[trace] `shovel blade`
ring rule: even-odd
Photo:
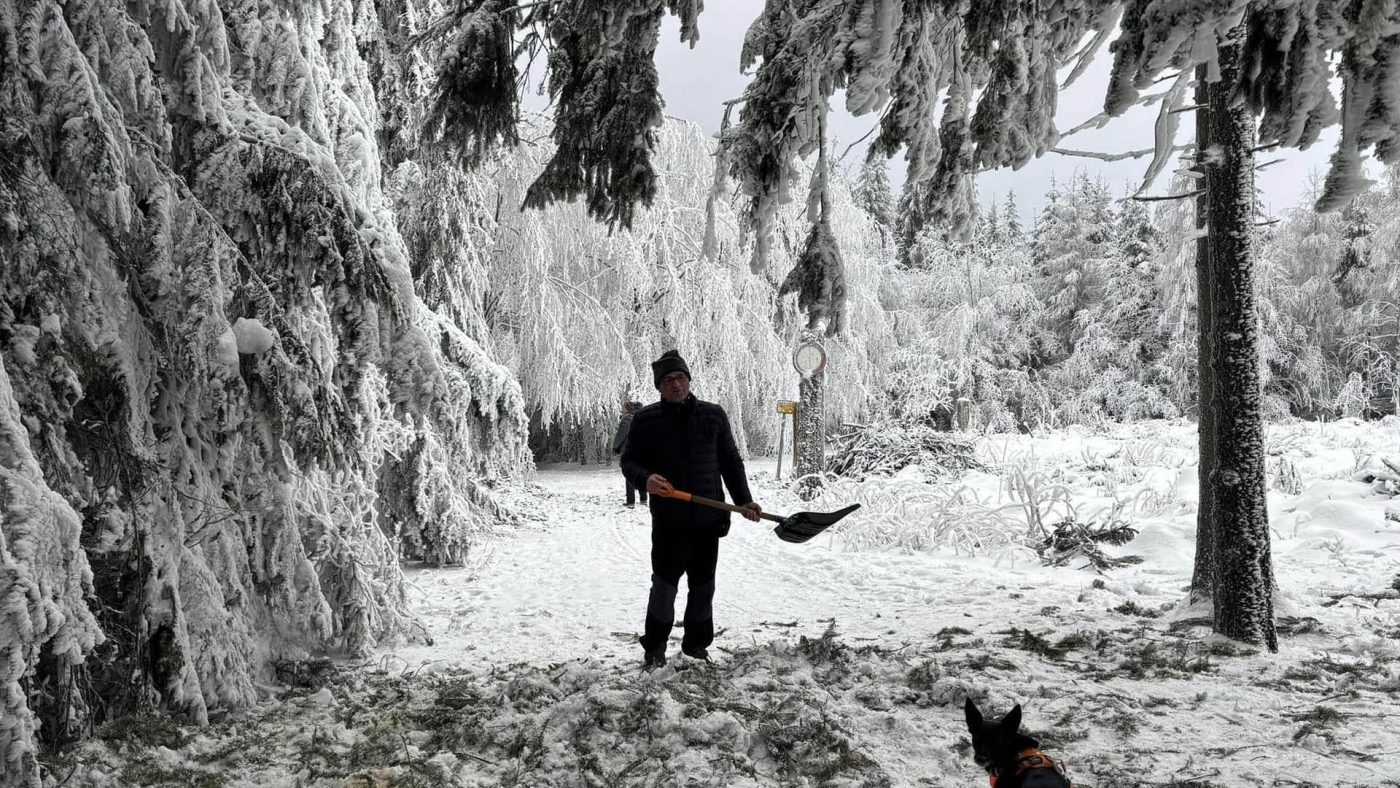
[[[860,504],[854,504],[831,513],[799,512],[786,518],[774,528],[774,532],[781,540],[793,543],[801,543],[806,542],[860,507]]]

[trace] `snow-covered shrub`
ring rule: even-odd
[[[1183,457],[1175,455],[1166,443],[1158,440],[1148,439],[1138,439],[1125,442],[1116,454],[1122,461],[1124,465],[1137,468],[1146,468],[1156,466],[1162,466],[1180,468],[1184,461]]]
[[[1033,543],[1049,534],[1051,530],[1047,523],[1076,519],[1075,509],[1068,486],[1054,481],[1050,476],[1028,464],[1019,464],[1004,471],[1003,478],[1003,492],[1005,497],[1021,509],[1025,526],[1025,538],[1028,543]]]
[[[1273,461],[1274,467],[1271,488],[1289,495],[1297,495],[1302,492],[1303,486],[1301,476],[1294,463],[1283,456]]]
[[[976,457],[973,445],[951,434],[937,431],[930,425],[914,421],[891,421],[848,427],[847,431],[830,439],[826,457],[826,472],[860,481],[868,476],[885,476],[895,473],[909,465],[917,465],[927,479],[932,480],[958,475],[964,471],[983,467]]]
[[[848,549],[875,549],[891,547],[908,551],[950,550],[956,554],[1006,556],[1032,555],[1031,544],[1020,504],[986,500],[976,491],[967,486],[929,485],[923,479],[898,477],[860,482],[847,478],[829,477],[812,503],[813,509],[836,508],[858,501],[862,508],[830,529]]]
[[[898,349],[888,354],[888,374],[880,401],[882,409],[897,417],[926,418],[939,409],[952,409],[957,398],[968,398],[972,403],[976,428],[989,431],[1013,431],[1029,419],[1038,422],[1049,399],[1028,368],[1046,339],[1037,328],[1034,317],[1041,307],[1026,279],[1028,260],[1024,237],[981,235],[970,244],[951,243],[928,231],[919,237],[914,253],[919,267],[890,271],[882,283],[881,298],[891,322],[892,338]]]

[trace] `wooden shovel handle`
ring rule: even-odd
[[[741,514],[749,511],[742,507],[682,491],[673,489],[670,493],[660,495],[662,496]],[[760,512],[760,517],[776,522],[783,522],[783,517],[765,512]]]

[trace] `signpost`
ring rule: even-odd
[[[776,409],[780,417],[780,425],[777,469],[775,475],[775,480],[780,480],[781,476],[784,448],[784,440],[787,429],[786,417],[794,416],[792,427],[794,438],[793,450],[794,454],[794,468],[796,463],[796,422],[795,415],[798,410],[798,402],[782,400],[778,402]]]
[[[823,371],[826,364],[827,358],[825,351],[821,344],[815,339],[804,339],[794,351],[793,360],[794,367],[804,379],[810,378]]]
[[[807,329],[802,334],[793,355],[793,364],[801,376],[798,412],[795,419],[795,467],[798,477],[805,480],[799,493],[805,500],[815,494],[823,468],[824,452],[823,419],[824,370],[828,359],[820,334]]]

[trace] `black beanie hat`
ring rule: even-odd
[[[651,363],[653,373],[654,385],[659,391],[662,379],[668,374],[678,371],[684,372],[689,379],[692,375],[686,363],[677,350],[665,351],[659,359]]]

